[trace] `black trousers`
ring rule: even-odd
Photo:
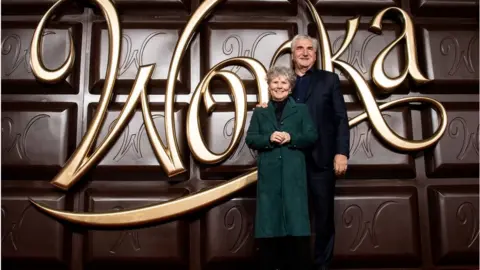
[[[335,179],[335,177],[333,169],[316,169],[315,166],[307,166],[307,177],[309,188],[311,208],[313,214],[315,239],[314,246],[314,269],[329,269],[329,265],[332,259],[333,255],[335,235],[334,214]]]
[[[258,259],[257,270],[311,270],[310,237],[298,237],[289,236],[285,237],[263,238],[256,238],[258,249]]]

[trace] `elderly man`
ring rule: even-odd
[[[347,168],[347,162],[349,155],[349,128],[345,103],[340,88],[340,82],[337,74],[323,70],[319,70],[314,67],[317,57],[318,41],[308,36],[298,35],[292,39],[292,58],[295,72],[297,76],[296,87],[291,94],[297,103],[305,103],[319,133],[317,141],[311,150],[306,153],[307,159],[307,179],[313,203],[316,239],[315,237],[314,258],[315,269],[328,269],[333,254],[334,240],[334,212],[335,176],[343,175]]]

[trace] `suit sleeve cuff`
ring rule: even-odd
[[[348,160],[349,157],[350,159],[349,155],[349,151],[337,151],[336,155],[337,154],[340,154],[346,156]]]

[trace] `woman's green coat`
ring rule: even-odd
[[[284,108],[280,121],[276,120],[274,104],[270,101],[267,108],[255,107],[246,138],[246,144],[252,149],[258,150],[257,164],[258,168],[257,201],[255,228],[255,237],[260,238],[289,236],[310,236],[310,227],[307,190],[306,167],[304,154],[302,150],[311,146],[317,140],[317,132],[307,110],[306,105],[297,103],[290,97]],[[276,131],[284,131],[290,134],[291,142],[281,145],[270,142],[270,135]]]

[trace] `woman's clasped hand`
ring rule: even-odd
[[[290,142],[291,138],[289,133],[285,132],[276,131],[274,132],[273,132],[270,138],[270,141],[276,143],[280,144],[282,145]]]

